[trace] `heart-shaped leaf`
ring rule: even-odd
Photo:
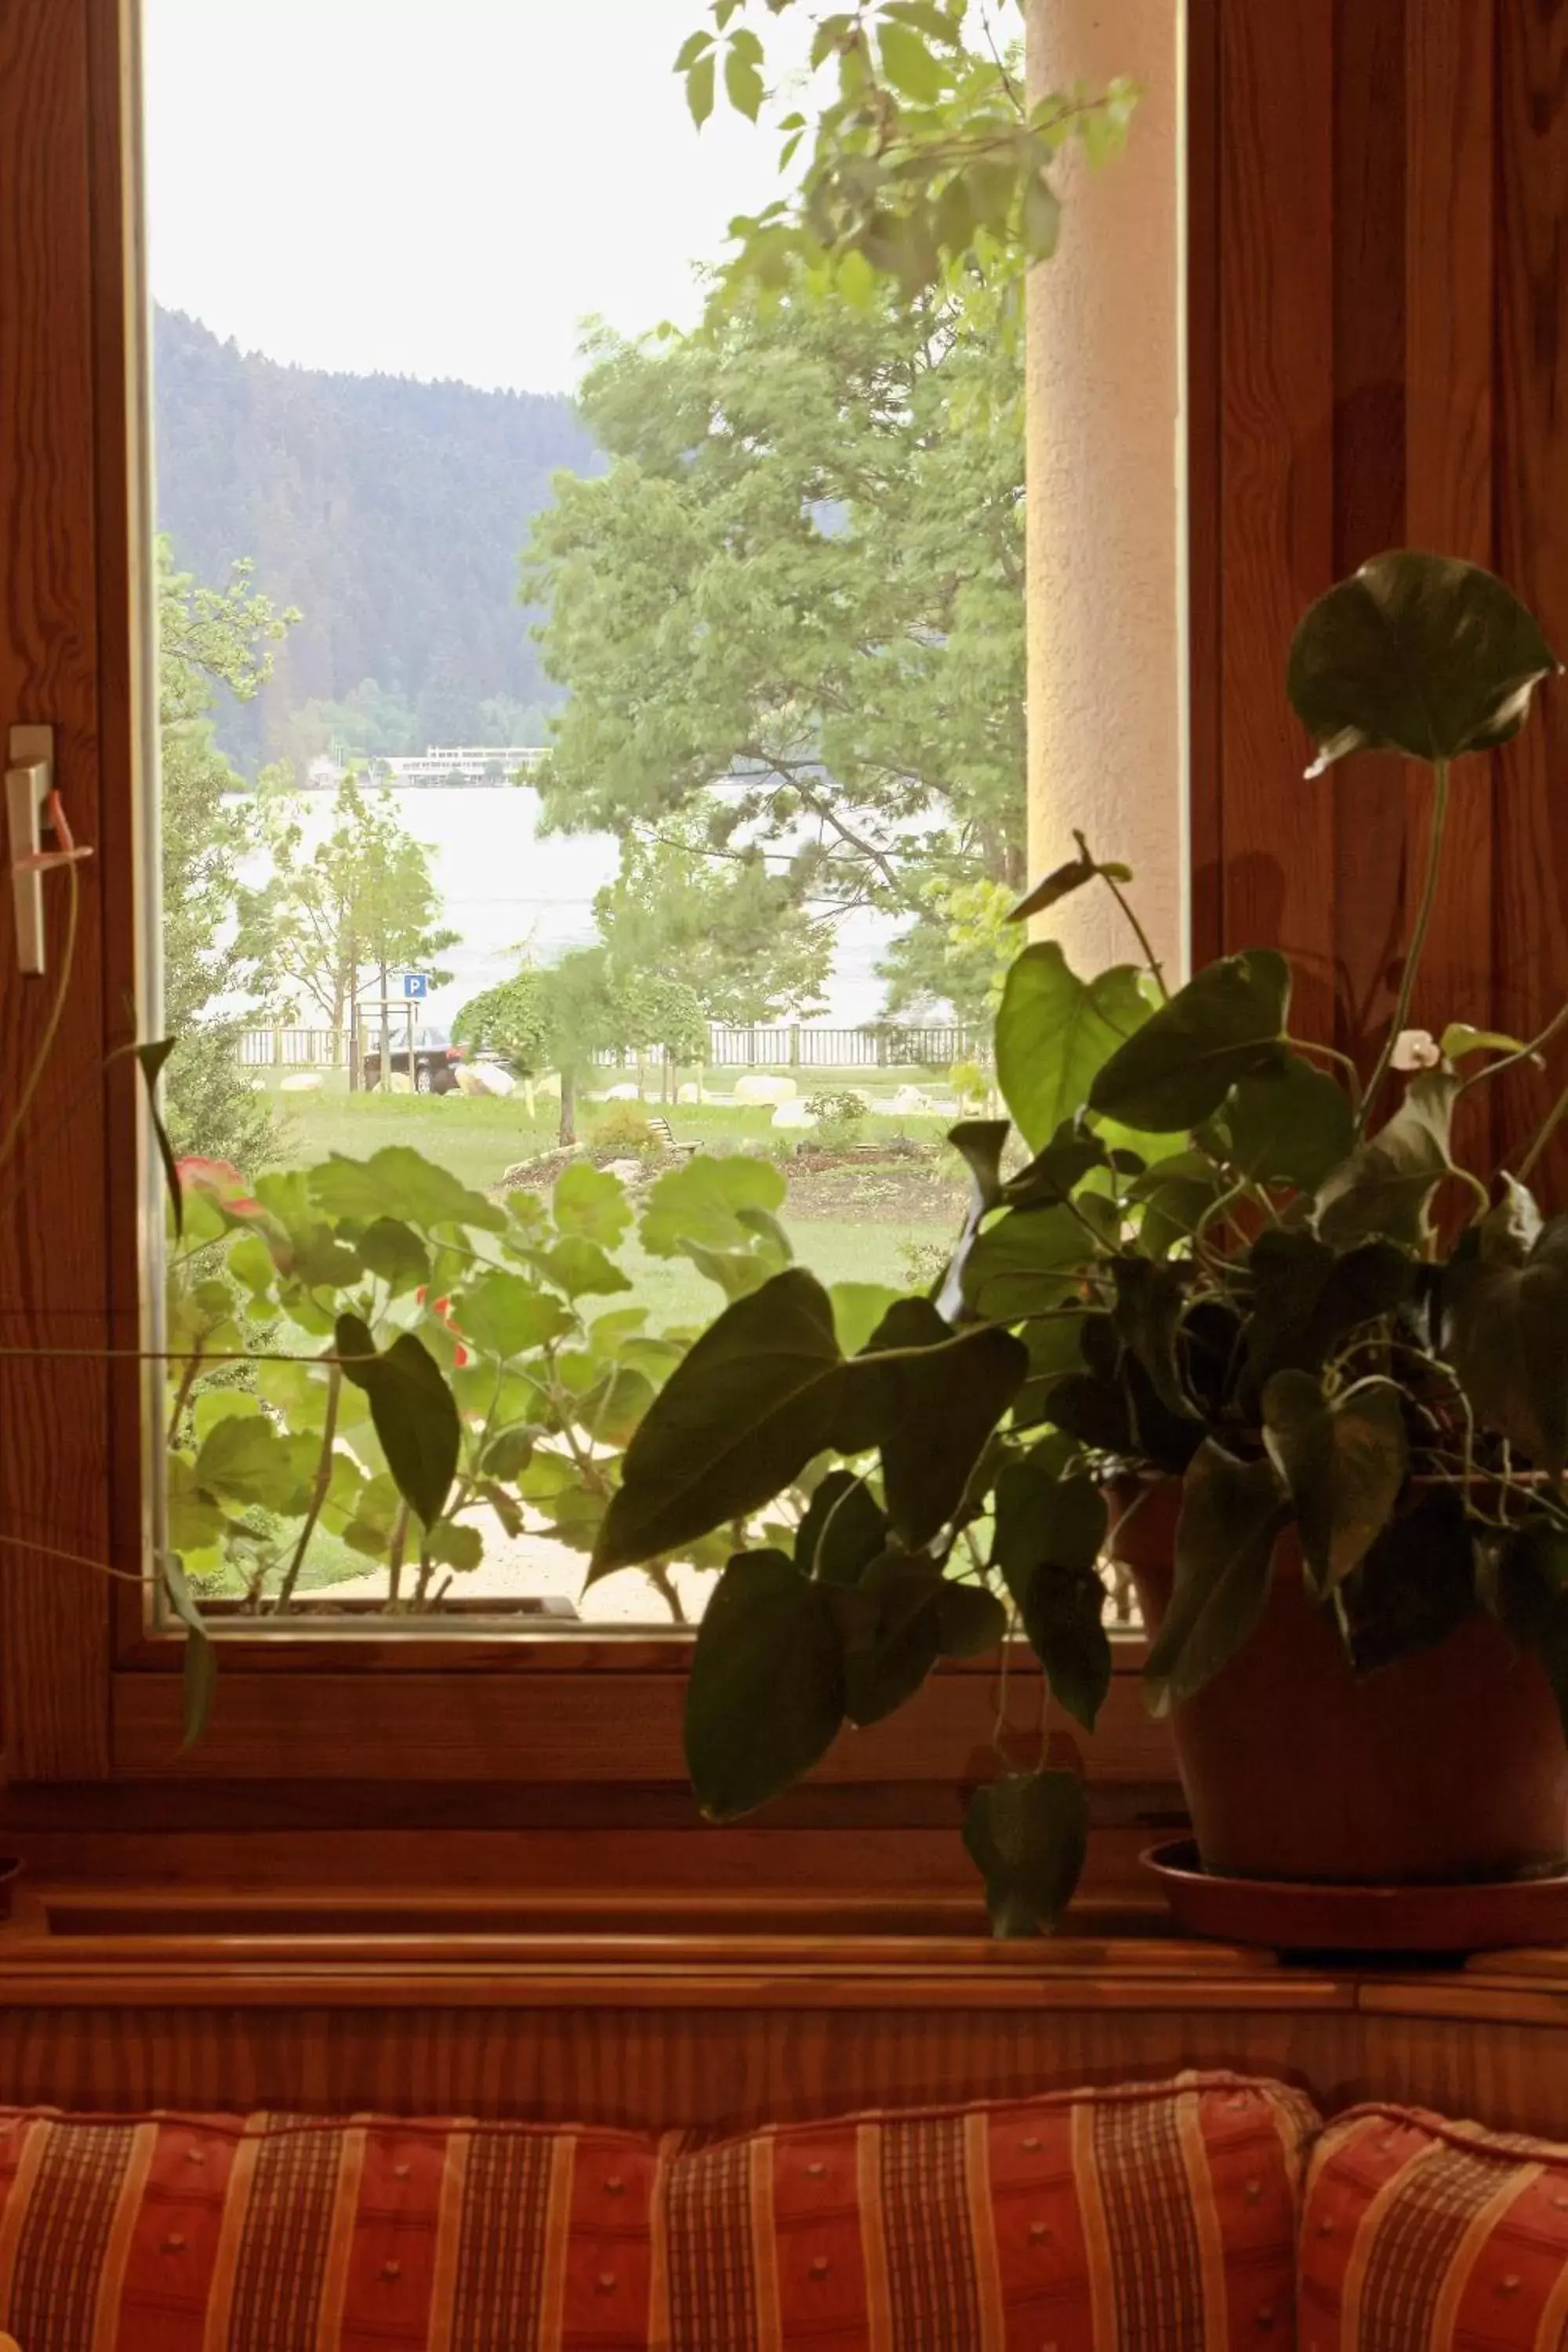
[[[1317,1196],[1317,1222],[1322,1239],[1341,1249],[1373,1235],[1384,1235],[1412,1247],[1419,1247],[1426,1237],[1427,1210],[1452,1164],[1450,1138],[1453,1110],[1460,1082],[1451,1072],[1430,1070],[1413,1079],[1398,1109],[1375,1136],[1362,1145],[1322,1182]]]
[[[1268,1460],[1243,1464],[1211,1438],[1204,1442],[1187,1468],[1176,1534],[1173,1590],[1170,1605],[1150,1651],[1144,1672],[1156,1713],[1193,1697],[1237,1654],[1256,1628],[1268,1601],[1275,1540],[1289,1517],[1274,1467]]]
[[[848,1587],[857,1585],[867,1567],[888,1549],[889,1522],[863,1477],[839,1468],[828,1473],[815,1489],[796,1531],[794,1563],[801,1572],[828,1583]]]
[[[1088,1842],[1088,1802],[1082,1780],[1068,1771],[1008,1776],[977,1790],[971,1801],[963,1832],[964,1844],[985,1883],[987,1906],[996,1937],[1014,1938],[1053,1931],[1064,1912],[1081,1874]]]
[[[643,1419],[624,1458],[621,1486],[612,1499],[595,1552],[589,1580],[659,1555],[732,1520],[743,1519],[787,1486],[815,1455],[829,1448],[844,1400],[844,1367],[829,1296],[809,1272],[792,1267],[728,1307],[691,1349]]]
[[[1163,1133],[1194,1129],[1215,1115],[1237,1082],[1279,1063],[1290,992],[1290,970],[1283,958],[1271,950],[1256,950],[1222,960],[1200,971],[1103,1064],[1089,1088],[1089,1108],[1131,1128]]]
[[[1271,1375],[1285,1369],[1318,1373],[1342,1340],[1352,1331],[1397,1312],[1415,1296],[1415,1263],[1408,1252],[1390,1241],[1372,1241],[1340,1255],[1315,1234],[1300,1230],[1270,1229],[1259,1236],[1249,1254],[1248,1267],[1253,1291],[1253,1310],[1246,1325],[1247,1394],[1256,1400]]]
[[[1463,1386],[1479,1426],[1501,1434],[1536,1467],[1556,1475],[1568,1465],[1568,1216],[1548,1223],[1521,1267],[1500,1256],[1456,1263],[1448,1272],[1443,1350]]]
[[[1191,1417],[1193,1408],[1185,1391],[1177,1358],[1177,1345],[1187,1286],[1174,1267],[1137,1256],[1120,1255],[1110,1262],[1116,1297],[1111,1318],[1120,1338],[1146,1371],[1156,1396],[1169,1412],[1180,1417]]]
[[[1287,1183],[1312,1192],[1351,1154],[1354,1142],[1354,1120],[1347,1095],[1334,1078],[1293,1053],[1286,1053],[1277,1063],[1241,1080],[1219,1112],[1216,1122],[1225,1137],[1225,1156],[1238,1172],[1259,1183]]]
[[[1027,1455],[1003,1469],[995,1489],[993,1565],[1000,1570],[1057,1699],[1090,1733],[1110,1687],[1112,1657],[1103,1622],[1106,1591],[1098,1566],[1107,1530],[1107,1506],[1094,1483],[1080,1475],[1060,1479]]]
[[[957,1337],[929,1301],[914,1298],[898,1302],[850,1369],[851,1408],[881,1449],[885,1502],[893,1530],[909,1550],[918,1550],[931,1541],[955,1514],[984,1445],[1028,1375],[1028,1351],[1020,1340],[1004,1331],[985,1328]]]
[[[825,1589],[808,1580],[782,1554],[770,1550],[734,1557],[721,1575],[699,1628],[686,1697],[684,1738],[687,1768],[704,1814],[715,1821],[731,1820],[752,1811],[794,1784],[818,1762],[836,1737],[844,1715],[844,1655]]]
[[[1363,1381],[1330,1403],[1313,1376],[1287,1370],[1273,1377],[1264,1391],[1265,1439],[1270,1457],[1286,1485],[1296,1511],[1304,1560],[1320,1593],[1330,1592],[1355,1570],[1392,1517],[1405,1475],[1409,1454],[1399,1389],[1382,1378]]]
[[[400,1494],[426,1528],[440,1519],[456,1473],[460,1445],[460,1422],[453,1394],[430,1353],[412,1333],[404,1332],[384,1354],[376,1350],[372,1332],[360,1318],[345,1315],[337,1318],[335,1348],[343,1377],[368,1395],[373,1423]]]
[[[1108,1059],[1150,1016],[1133,966],[1116,967],[1086,982],[1072,971],[1058,944],[1049,940],[1026,949],[1010,967],[996,1023],[995,1045],[999,1086],[1015,1121],[1032,1150],[1039,1152],[1089,1098],[1091,1084]]]
[[[1318,600],[1302,618],[1292,645],[1288,671],[1289,697],[1320,750],[1311,774],[1355,751],[1393,749],[1432,763],[1507,741],[1524,723],[1534,685],[1561,667],[1530,614],[1500,580],[1477,565],[1419,551],[1396,551],[1375,557]]]

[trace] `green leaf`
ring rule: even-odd
[[[444,1520],[431,1528],[426,1538],[426,1549],[430,1559],[460,1573],[469,1572],[479,1568],[482,1561],[484,1546],[481,1530],[471,1523]]]
[[[217,1655],[180,1562],[165,1553],[161,1561],[164,1587],[172,1611],[187,1632],[183,1665],[183,1719],[182,1753],[200,1738],[208,1720],[217,1678]]]
[[[1412,1247],[1421,1246],[1426,1233],[1426,1212],[1451,1164],[1450,1125],[1460,1082],[1451,1072],[1428,1071],[1412,1079],[1400,1108],[1373,1138],[1362,1145],[1322,1182],[1317,1196],[1317,1223],[1322,1238],[1339,1249],[1373,1235],[1384,1235]]]
[[[545,1278],[572,1300],[587,1296],[605,1296],[631,1290],[633,1284],[626,1275],[598,1244],[570,1234],[536,1255],[535,1262]]]
[[[832,1285],[830,1292],[838,1342],[846,1356],[859,1353],[900,1295],[886,1285],[847,1282]]]
[[[344,1315],[337,1319],[335,1347],[344,1378],[368,1395],[374,1428],[401,1495],[426,1528],[440,1519],[456,1473],[460,1447],[460,1422],[452,1393],[430,1354],[414,1334],[404,1332],[385,1353],[377,1353],[371,1331],[360,1318]]]
[[[222,1418],[205,1438],[195,1461],[195,1475],[198,1487],[244,1507],[259,1507],[288,1517],[303,1509],[307,1496],[289,1444],[268,1418],[257,1414]]]
[[[1110,1262],[1116,1294],[1112,1319],[1121,1340],[1142,1365],[1161,1402],[1178,1417],[1191,1417],[1193,1409],[1184,1389],[1177,1357],[1177,1344],[1186,1292],[1184,1279],[1173,1267],[1137,1256],[1119,1255]]]
[[[1447,1488],[1435,1488],[1420,1496],[1414,1508],[1396,1516],[1373,1545],[1360,1569],[1340,1588],[1352,1666],[1364,1674],[1436,1645],[1478,1612],[1477,1564],[1473,1531],[1461,1497]]]
[[[964,1844],[984,1880],[988,1909],[997,1938],[1010,1938],[1054,1931],[1080,1877],[1088,1843],[1088,1801],[1082,1780],[1068,1771],[1049,1771],[1005,1778],[978,1790],[971,1801],[963,1831]]]
[[[1237,1082],[1279,1061],[1290,990],[1289,968],[1283,958],[1271,950],[1253,950],[1207,966],[1154,1013],[1101,1067],[1089,1091],[1090,1108],[1133,1128],[1158,1132],[1193,1129],[1213,1116]]]
[[[206,1550],[220,1538],[226,1524],[225,1515],[210,1496],[199,1489],[192,1463],[179,1453],[170,1453],[165,1458],[165,1507],[169,1542],[175,1552],[187,1555]]]
[[[1442,1350],[1465,1390],[1479,1427],[1504,1436],[1535,1467],[1557,1476],[1568,1464],[1568,1215],[1547,1223],[1521,1267],[1500,1256],[1455,1263],[1448,1271]]]
[[[764,1160],[697,1153],[681,1167],[660,1176],[651,1188],[638,1234],[643,1247],[652,1256],[669,1257],[683,1254],[691,1241],[716,1251],[750,1247],[755,1234],[742,1220],[742,1211],[762,1210],[775,1215],[785,1199],[785,1180],[778,1168]]]
[[[176,1240],[184,1235],[184,1200],[182,1181],[158,1097],[158,1083],[162,1071],[178,1041],[169,1038],[138,1045],[133,1051],[143,1078],[150,1117],[164,1176]]]
[[[1238,1172],[1259,1183],[1288,1183],[1313,1192],[1351,1154],[1355,1141],[1353,1115],[1347,1096],[1333,1077],[1293,1053],[1284,1055],[1277,1064],[1245,1077],[1236,1086],[1217,1117],[1226,1140],[1226,1157]]]
[[[824,1588],[804,1578],[784,1554],[765,1551],[736,1556],[723,1571],[698,1631],[687,1693],[684,1733],[687,1767],[704,1814],[726,1822],[750,1812],[792,1786],[820,1761],[836,1736],[844,1714],[844,1657]]]
[[[1009,1624],[1006,1609],[995,1595],[979,1585],[959,1583],[943,1578],[935,1603],[940,1653],[946,1657],[963,1659],[985,1654],[1005,1640]]]
[[[224,1387],[205,1391],[196,1396],[191,1408],[193,1425],[199,1444],[221,1421],[231,1418],[255,1417],[262,1412],[262,1400],[253,1392]]]
[[[907,1298],[895,1306],[848,1371],[850,1410],[880,1445],[886,1507],[894,1532],[911,1552],[931,1541],[956,1513],[982,1448],[1027,1376],[1028,1356],[1022,1343],[1006,1332],[985,1329],[956,1336],[930,1302]],[[890,1349],[915,1351],[889,1358]]]
[[[1465,1022],[1449,1024],[1438,1041],[1440,1053],[1447,1061],[1458,1061],[1476,1051],[1492,1050],[1504,1054],[1523,1052],[1524,1042],[1495,1031],[1477,1029]]]
[[[765,85],[756,65],[741,45],[740,36],[732,37],[726,54],[724,74],[726,92],[732,107],[749,121],[756,122],[765,94]],[[689,100],[691,83],[701,70],[701,65],[711,61],[703,59],[689,77]],[[691,110],[696,120],[696,108],[694,103]]]
[[[889,1522],[863,1477],[840,1468],[829,1472],[815,1488],[795,1536],[795,1564],[798,1570],[821,1581],[845,1586],[856,1586],[867,1567],[888,1549]]]
[[[1408,1449],[1400,1391],[1390,1380],[1368,1379],[1329,1403],[1315,1378],[1299,1370],[1278,1373],[1264,1390],[1265,1439],[1268,1453],[1295,1506],[1304,1560],[1320,1594],[1332,1591],[1360,1564],[1392,1517],[1407,1473]]]
[[[878,35],[883,72],[889,83],[900,93],[922,105],[931,105],[941,100],[948,85],[949,74],[919,33],[905,22],[883,21]]]
[[[843,1400],[843,1365],[827,1293],[805,1269],[791,1268],[730,1306],[700,1339],[658,1397],[635,1434],[595,1553],[590,1580],[652,1558],[761,1508],[830,1444]]]
[[[1058,1205],[1068,1200],[1082,1179],[1092,1171],[1108,1165],[1110,1157],[1103,1139],[1076,1118],[1063,1123],[1044,1149],[1026,1166],[1003,1186],[1001,1195],[1011,1207],[1036,1208]]]
[[[1040,1151],[1090,1098],[1093,1084],[1103,1066],[1150,1016],[1133,966],[1116,967],[1087,982],[1073,973],[1058,942],[1046,940],[1023,950],[1008,972],[994,1033],[998,1083],[1016,1123],[1033,1150]]]
[[[1094,1239],[1069,1209],[1013,1211],[986,1225],[963,1261],[960,1278],[963,1299],[976,1316],[1005,1323],[1052,1310],[1073,1295],[1073,1275],[1097,1254]]]
[[[688,37],[678,54],[673,69],[679,73],[687,73],[697,61],[713,47],[714,36],[705,29],[700,28]]]
[[[1248,1262],[1254,1307],[1246,1328],[1247,1391],[1256,1398],[1273,1373],[1287,1369],[1320,1373],[1328,1359],[1352,1332],[1398,1312],[1415,1294],[1415,1264],[1407,1252],[1390,1241],[1373,1241],[1339,1256],[1327,1244],[1305,1231],[1268,1230],[1253,1244]]]
[[[1104,1499],[1092,1481],[1081,1475],[1062,1478],[1026,1456],[1005,1467],[996,1485],[993,1565],[999,1568],[1056,1696],[1073,1717],[1091,1733],[1110,1684],[1111,1654],[1103,1622],[1106,1591],[1097,1565],[1105,1542],[1108,1516]]]
[[[623,1185],[614,1177],[584,1161],[573,1161],[563,1171],[554,1186],[552,1204],[556,1226],[563,1234],[576,1234],[610,1249],[618,1244],[634,1219]]]
[[[368,1226],[359,1238],[358,1250],[363,1267],[388,1282],[392,1297],[400,1296],[427,1282],[430,1269],[429,1250],[409,1226],[398,1219],[380,1218]]]
[[[929,1562],[914,1563],[892,1553],[876,1565],[880,1572],[855,1598],[873,1601],[878,1612],[868,1637],[848,1642],[845,1649],[845,1717],[856,1728],[867,1728],[901,1707],[922,1685],[940,1655],[941,1630],[937,1587],[941,1581]]]
[[[715,60],[710,53],[697,58],[687,69],[687,101],[694,124],[700,129],[713,112],[715,86]]]
[[[486,1353],[508,1360],[546,1345],[572,1328],[572,1318],[557,1297],[520,1276],[497,1269],[481,1275],[462,1295],[456,1312],[463,1338]]]
[[[265,1297],[270,1294],[277,1279],[278,1270],[270,1252],[260,1237],[254,1234],[241,1234],[234,1240],[227,1252],[225,1263],[228,1274],[256,1297]]]
[[[472,1229],[498,1232],[506,1229],[507,1213],[407,1145],[387,1146],[362,1162],[333,1151],[325,1163],[310,1170],[305,1179],[310,1199],[327,1217],[366,1223],[384,1215],[424,1227],[452,1224]]]
[[[1029,259],[1038,261],[1054,256],[1059,241],[1062,209],[1060,201],[1043,170],[1031,173],[1025,185],[1023,214],[1024,244]]]
[[[1416,551],[1397,551],[1373,558],[1313,604],[1302,620],[1291,647],[1288,676],[1289,698],[1319,748],[1314,774],[1352,751],[1393,749],[1431,763],[1507,741],[1525,722],[1534,685],[1561,667],[1527,610],[1497,577],[1474,564]]]
[[[1156,1713],[1193,1697],[1237,1654],[1260,1622],[1269,1596],[1274,1543],[1289,1517],[1274,1466],[1268,1460],[1243,1464],[1211,1439],[1204,1441],[1186,1471],[1175,1545],[1175,1575],[1171,1604],[1149,1654],[1144,1673]]]
[[[543,1432],[535,1424],[520,1424],[499,1431],[486,1444],[479,1465],[485,1475],[492,1480],[515,1481],[530,1465],[538,1438]]]

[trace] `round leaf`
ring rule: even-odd
[[[1524,724],[1534,685],[1561,667],[1529,612],[1495,575],[1472,564],[1418,551],[1402,551],[1378,555],[1317,601],[1300,623],[1287,670],[1289,698],[1320,749],[1311,774],[1356,751],[1393,749],[1432,763],[1505,742]]]

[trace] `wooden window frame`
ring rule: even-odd
[[[95,852],[80,877],[80,935],[54,1052],[28,1121],[22,1166],[1,1176],[0,1472],[0,1690],[6,1776],[5,1828],[106,1860],[180,1832],[193,1868],[221,1871],[228,1832],[247,1830],[258,1855],[276,1831],[301,1869],[300,1824],[341,1869],[358,1832],[499,1831],[521,1820],[563,1846],[588,1826],[659,1834],[695,1822],[679,1744],[689,1636],[443,1638],[388,1632],[226,1636],[210,1728],[193,1750],[180,1748],[182,1639],[152,1624],[144,1582],[142,1238],[158,1197],[127,1013],[151,956],[136,881],[153,858],[137,793],[151,723],[144,332],[139,247],[140,89],[132,0],[28,0],[0,14],[0,526],[12,563],[0,594],[0,721],[47,720],[58,730],[58,780],[74,830]],[[721,1879],[769,1843],[793,1887],[948,1876],[963,1789],[986,1774],[997,1723],[995,1663],[941,1668],[917,1700],[880,1727],[842,1738],[815,1780],[734,1843],[703,1841]],[[1097,1738],[1079,1743],[1111,1852],[1130,1859],[1152,1822],[1180,1817],[1167,1731],[1149,1719],[1138,1685],[1141,1645],[1124,1643]],[[55,983],[16,976],[7,897],[0,910],[0,1034],[10,1068],[25,1067],[42,1034]],[[1039,1752],[1039,1682],[1019,1672],[1011,1682],[1017,1753]],[[426,1840],[422,1875],[438,1880],[459,1833]],[[822,1864],[824,1828],[853,1831],[855,1860]],[[63,930],[66,883],[46,884],[50,940]]]

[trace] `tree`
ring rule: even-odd
[[[952,884],[934,877],[925,885],[928,919],[912,926],[895,941],[879,967],[889,984],[885,1008],[889,1016],[906,1013],[928,1014],[941,1005],[950,1006],[961,1024],[982,1032],[989,1028],[1000,1006],[1006,975],[1018,952],[1021,936],[1010,921],[1016,891],[984,878]]]
[[[575,1109],[578,1092],[598,1053],[662,1047],[671,1060],[700,1060],[707,1049],[707,1024],[696,994],[686,983],[659,974],[617,971],[603,946],[571,951],[552,967],[531,967],[465,1004],[454,1022],[454,1039],[498,1053],[526,1076],[554,1069],[561,1079],[560,1143],[569,1147],[576,1142]]]
[[[1052,172],[1061,148],[1076,141],[1098,162],[1122,145],[1138,91],[1121,77],[1096,94],[1075,89],[1027,101],[1016,42],[1000,47],[985,0],[858,0],[853,9],[828,9],[799,0],[758,0],[775,19],[791,11],[812,24],[811,68],[832,69],[837,89],[808,115],[796,110],[782,118],[784,171],[809,141],[797,190],[731,226],[739,244],[730,279],[773,288],[802,273],[816,288],[859,295],[880,278],[911,295],[979,273],[1005,292],[1009,320],[1016,320],[1025,267],[1055,252],[1061,218]],[[698,127],[711,114],[721,83],[732,109],[756,122],[768,98],[763,42],[748,16],[750,0],[708,0],[705,22],[689,37],[676,59]]]
[[[333,829],[312,854],[306,855],[300,806],[293,795],[279,795],[268,812],[274,873],[246,902],[244,937],[257,957],[266,959],[274,989],[301,989],[341,1031],[356,1003],[367,969],[378,977],[383,998],[393,969],[425,969],[437,986],[451,976],[436,968],[439,956],[458,937],[439,924],[442,908],[427,850],[398,823],[390,793],[383,792],[371,801],[353,777],[342,784],[332,803]]]
[[[156,544],[164,1026],[178,1041],[165,1070],[165,1116],[175,1150],[254,1167],[267,1157],[273,1128],[265,1104],[248,1087],[237,1065],[237,1022],[211,1016],[214,1004],[255,993],[261,977],[255,953],[237,933],[241,866],[261,845],[256,802],[214,740],[212,715],[220,688],[243,701],[252,699],[270,673],[271,651],[295,617],[253,589],[249,564],[236,564],[224,588],[205,587],[174,568],[165,539]]]
[[[802,898],[921,916],[930,877],[1022,885],[1025,856],[1024,549],[1020,360],[995,332],[986,295],[879,296],[861,310],[795,291],[773,301],[742,294],[696,334],[630,343],[605,335],[582,391],[584,411],[611,461],[604,475],[559,480],[556,506],[535,525],[524,593],[550,608],[541,633],[548,668],[569,690],[552,755],[537,776],[549,821],[568,827],[658,835],[679,818],[711,845],[788,858]]]
[[[623,836],[619,875],[595,899],[595,917],[612,969],[625,977],[665,981],[689,992],[707,1021],[745,1025],[817,1009],[831,961],[832,929],[807,909],[793,871],[772,869],[760,848],[715,847],[693,817],[672,815],[657,833],[645,828]]]

